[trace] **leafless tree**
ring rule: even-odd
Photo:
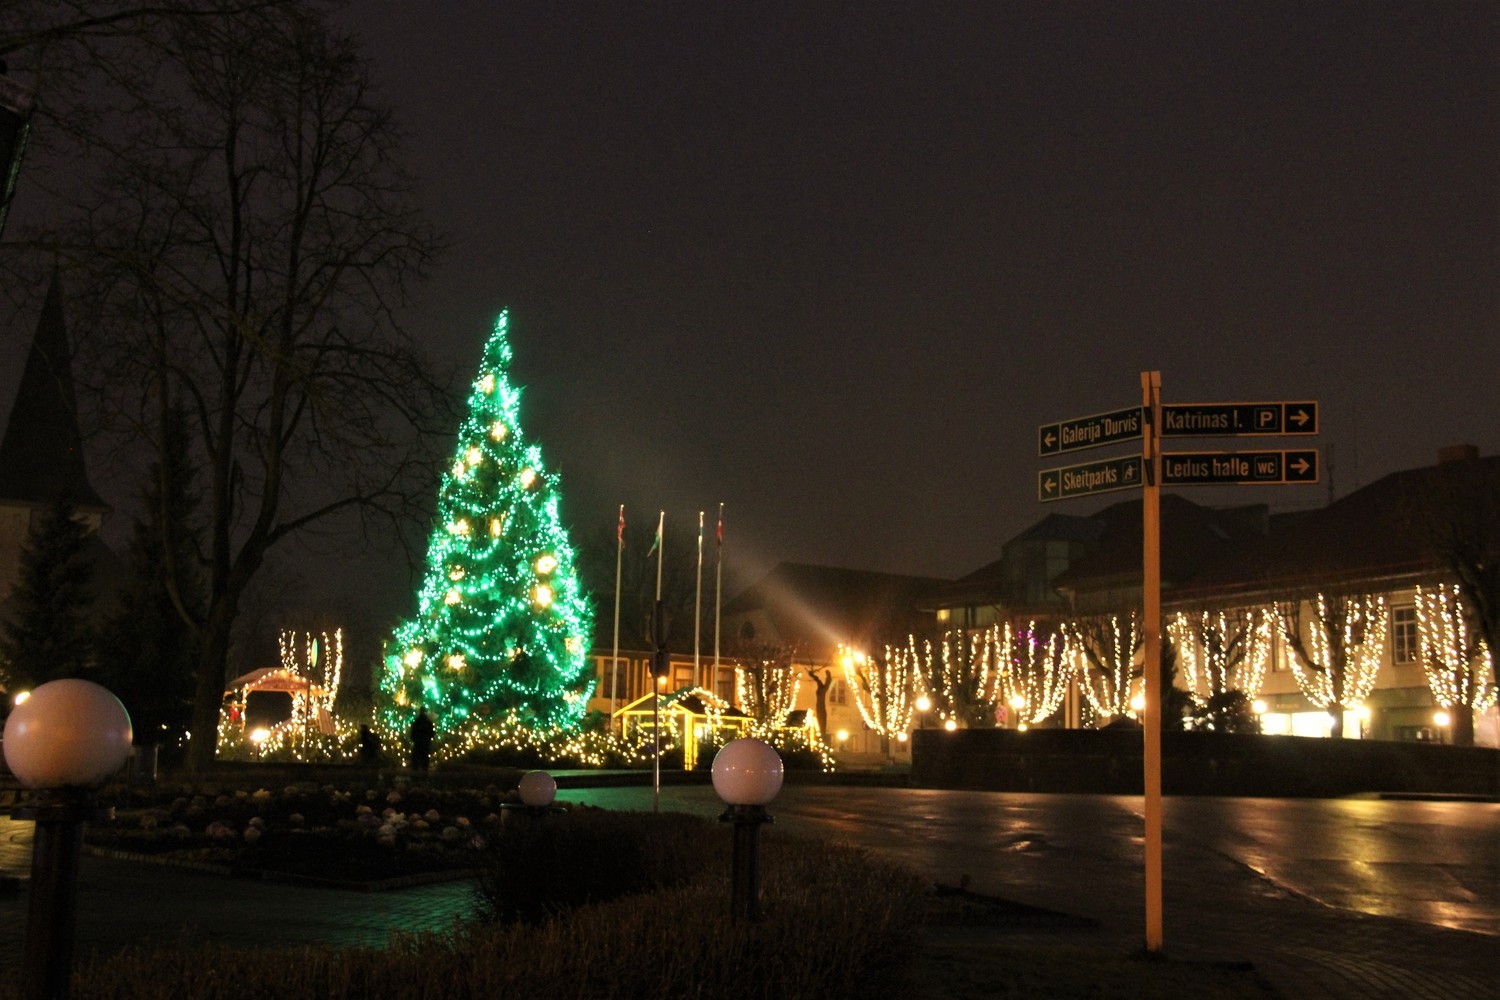
[[[70,222],[29,241],[69,269],[90,336],[80,338],[80,355],[110,415],[159,453],[165,414],[179,404],[191,414],[194,456],[207,489],[196,536],[209,591],[205,610],[176,602],[198,633],[200,653],[193,718],[192,764],[201,768],[211,761],[231,634],[244,595],[273,546],[289,538],[343,524],[405,526],[419,515],[436,480],[434,438],[452,428],[446,391],[432,376],[397,317],[411,282],[420,277],[440,248],[437,236],[410,205],[410,182],[399,165],[399,137],[352,40],[330,27],[323,3],[288,1],[262,4],[167,3],[162,8],[210,11],[218,16],[155,18],[149,31],[110,33],[108,54],[92,51],[99,84],[114,104],[104,113],[69,117],[81,184],[70,191]],[[183,530],[162,511],[163,529],[175,536]]]
[[[1492,663],[1500,647],[1500,458],[1473,455],[1440,463],[1431,476],[1405,498],[1405,515],[1419,539],[1459,586],[1466,628],[1467,661],[1453,668],[1489,674],[1488,678],[1472,676],[1466,690],[1477,691],[1496,682]],[[1452,705],[1452,739],[1456,745],[1472,745],[1474,736],[1473,705],[1469,702]],[[1490,654],[1488,661],[1481,653],[1481,641]]]
[[[795,705],[798,687],[799,673],[794,664],[796,650],[794,646],[762,642],[752,639],[737,641],[733,648],[736,665],[736,692],[740,709],[757,721],[759,728],[774,728],[783,725],[787,715]]]
[[[1133,611],[1123,622],[1118,616],[1090,616],[1068,623],[1069,649],[1074,658],[1075,675],[1089,701],[1103,717],[1122,718],[1130,709],[1134,680],[1143,674],[1134,661],[1144,642]]]
[[[1388,619],[1382,599],[1350,594],[1319,594],[1306,603],[1310,611],[1304,628],[1300,601],[1279,602],[1275,608],[1282,637],[1294,654],[1292,667],[1300,688],[1309,701],[1326,709],[1331,719],[1330,736],[1341,739],[1344,732],[1344,711],[1360,704],[1371,692],[1383,653]]]

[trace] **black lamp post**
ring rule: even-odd
[[[41,685],[13,710],[4,728],[4,753],[7,765],[24,786],[38,793],[35,799],[16,813],[35,822],[27,927],[21,973],[22,996],[27,1000],[65,1000],[69,991],[76,910],[76,886],[84,822],[99,815],[93,792],[124,765],[130,754],[132,731],[128,713],[112,693],[95,683],[78,679],[62,679]]]
[[[779,792],[783,782],[783,763],[775,750],[761,740],[742,738],[727,743],[716,755],[712,768],[712,779],[715,790],[728,807],[719,820],[734,823],[733,855],[731,873],[731,915],[734,920],[755,921],[760,917],[758,835],[761,825],[774,821],[764,808]]]

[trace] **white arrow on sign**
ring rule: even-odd
[[[1310,465],[1305,458],[1299,458],[1296,463],[1292,464],[1290,467],[1300,474],[1305,474],[1311,466]]]
[[[1043,440],[1045,445],[1050,449],[1056,441],[1054,434],[1049,431]]]
[[[1049,494],[1053,493],[1056,489],[1057,483],[1056,479],[1050,476],[1042,482],[1044,490]]]

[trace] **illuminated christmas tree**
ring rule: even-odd
[[[514,729],[547,730],[572,727],[582,718],[592,686],[586,648],[592,617],[575,572],[575,553],[560,519],[558,478],[543,469],[539,446],[526,442],[519,424],[519,390],[508,381],[507,316],[502,313],[489,340],[468,401],[468,415],[459,429],[453,463],[442,480],[416,617],[398,627],[386,649],[382,721],[393,732],[404,733],[420,707],[436,724],[438,748],[452,752],[489,743]]]

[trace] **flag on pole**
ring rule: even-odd
[[[723,512],[724,504],[720,503],[716,532],[716,544],[719,549],[722,549],[723,543]]]
[[[622,503],[619,508],[619,513],[617,529],[617,546],[623,546],[623,535],[625,528],[625,523],[624,506]]]
[[[659,517],[659,523],[651,545],[647,553],[648,557],[656,553],[661,546],[662,540],[662,533],[664,517],[664,510]]]

